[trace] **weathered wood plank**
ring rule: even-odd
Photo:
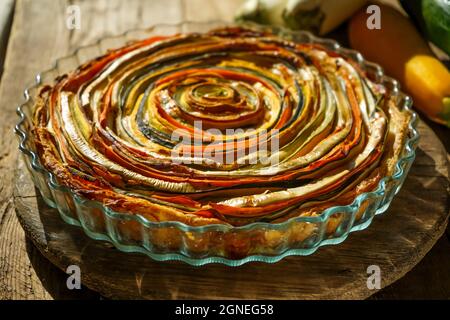
[[[14,9],[15,0],[4,0],[0,2],[0,79],[3,69],[3,64],[5,56],[6,49],[9,37],[10,28],[12,20]]]

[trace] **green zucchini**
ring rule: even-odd
[[[450,0],[399,0],[405,10],[411,17],[424,35],[433,43],[448,55],[450,55]]]

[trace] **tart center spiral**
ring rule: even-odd
[[[202,34],[197,33],[150,38],[113,51],[82,66],[71,74],[59,78],[53,87],[43,89],[35,114],[36,142],[42,162],[51,171],[56,173],[60,182],[83,196],[106,203],[115,210],[143,214],[153,220],[187,220],[191,223],[227,223],[238,225],[259,221],[279,221],[302,214],[318,214],[326,207],[352,202],[357,194],[375,187],[388,168],[379,165],[382,158],[395,155],[393,137],[388,133],[392,128],[392,102],[384,99],[386,88],[371,82],[353,61],[316,44],[301,44],[277,37],[269,33],[238,28],[227,28]]]

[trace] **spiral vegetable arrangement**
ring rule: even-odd
[[[257,221],[278,222],[298,215],[317,215],[330,206],[350,204],[358,194],[375,189],[380,179],[391,173],[401,150],[409,115],[398,109],[393,101],[385,98],[387,89],[370,81],[353,61],[316,44],[301,44],[283,39],[267,32],[235,27],[207,32],[154,37],[109,52],[105,55],[83,65],[73,72],[58,78],[53,86],[42,87],[35,106],[34,121],[34,141],[42,164],[57,177],[58,182],[85,198],[98,201],[118,212],[140,214],[153,221],[179,221],[192,225],[219,223],[242,225]]]

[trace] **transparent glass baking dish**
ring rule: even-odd
[[[334,40],[318,38],[306,31],[291,31],[280,28],[270,28],[274,33],[298,42],[307,43],[317,43],[355,60],[367,74],[370,79],[387,87],[396,101],[399,108],[411,114],[411,120],[408,127],[407,139],[393,175],[383,178],[376,189],[371,192],[360,194],[350,205],[330,207],[317,216],[292,218],[282,223],[254,223],[240,227],[225,225],[190,226],[179,222],[152,222],[140,215],[115,212],[101,203],[81,198],[66,187],[58,184],[57,179],[41,165],[30,135],[33,124],[31,118],[37,87],[43,84],[52,84],[57,76],[74,70],[81,64],[105,53],[108,49],[121,47],[133,40],[139,40],[155,35],[168,35],[183,32],[201,32],[218,27],[235,24],[218,21],[212,22],[184,22],[177,24],[159,24],[146,29],[133,30],[119,36],[105,38],[92,45],[79,48],[74,54],[57,60],[54,67],[37,75],[34,85],[25,90],[26,101],[17,109],[20,120],[15,129],[19,139],[19,148],[35,184],[46,203],[57,210],[64,221],[72,225],[80,226],[88,236],[94,239],[109,241],[118,249],[125,252],[141,252],[158,261],[179,260],[198,266],[210,263],[219,263],[231,266],[238,266],[251,261],[273,263],[292,255],[310,255],[323,245],[340,244],[351,232],[366,229],[376,215],[386,211],[395,195],[400,189],[415,157],[415,150],[419,136],[416,129],[417,115],[411,110],[412,100],[400,91],[397,81],[384,75],[382,69],[376,64],[365,61],[361,54],[355,51],[343,48]],[[251,24],[252,28],[260,28],[256,25]]]

